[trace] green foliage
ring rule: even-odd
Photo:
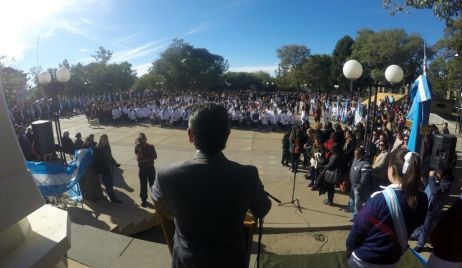
[[[393,15],[400,12],[408,12],[409,8],[422,9],[431,9],[436,17],[447,22],[449,25],[452,21],[454,19],[462,14],[462,0],[383,0],[384,6]]]
[[[397,64],[404,70],[404,84],[410,84],[422,73],[423,51],[423,47],[424,41],[419,35],[415,34],[408,35],[403,29],[385,30],[377,32],[367,29],[357,31],[358,35],[352,47],[352,57],[360,62],[363,67],[363,74],[358,83],[364,87],[374,84],[388,84],[384,76],[385,69],[392,64]],[[430,49],[427,54],[427,57],[431,58],[432,54]]]
[[[278,67],[277,75],[281,84],[285,88],[295,88],[300,89],[301,84],[303,79],[303,74],[302,67],[304,63],[310,55],[310,49],[303,45],[285,45],[277,49],[277,55],[280,60],[279,69]]]
[[[112,55],[112,52],[101,47],[100,47],[95,56],[93,55],[96,61],[85,65],[78,63],[75,65],[70,66],[71,77],[69,81],[65,85],[65,94],[70,95],[93,94],[97,94],[107,92],[125,91],[130,89],[133,85],[136,77],[131,64],[127,62],[117,63],[108,63]],[[68,60],[64,60],[60,67],[69,66]]]
[[[161,54],[159,59],[154,62],[150,72],[159,75],[165,79],[165,84],[167,88],[184,89],[192,88],[194,89],[199,88],[210,89],[220,87],[223,81],[223,75],[228,69],[228,62],[220,55],[211,54],[207,49],[201,48],[195,48],[181,39],[174,39],[167,49]]]
[[[349,80],[346,79],[343,74],[343,66],[347,59],[351,57],[352,51],[352,47],[355,41],[351,37],[347,35],[340,39],[337,43],[332,54],[331,76],[331,80],[334,84],[338,84],[340,89],[347,89],[349,86]]]
[[[330,78],[332,63],[332,58],[328,55],[311,55],[305,62],[302,67],[303,78],[303,82],[309,85],[314,89],[324,91],[331,91],[333,85]]]
[[[10,67],[0,67],[0,73],[1,83],[3,84],[3,88],[5,96],[7,103],[13,103],[16,99],[16,91],[20,89],[24,89],[27,79],[27,75],[22,70],[18,70],[14,68]]]
[[[96,54],[91,55],[96,61],[98,63],[104,64],[104,65],[108,63],[111,58],[112,58],[113,52],[109,50],[104,48],[105,47],[100,46],[96,52],[94,53]]]
[[[276,87],[274,79],[267,73],[263,72],[247,73],[249,72],[227,72],[224,76],[225,88],[230,89],[273,89]]]
[[[153,73],[147,73],[142,76],[138,79],[136,81],[134,87],[136,90],[157,89],[162,88],[164,80],[165,79],[161,76],[157,74]]]

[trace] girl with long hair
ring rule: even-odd
[[[404,254],[408,247],[407,241],[411,233],[425,221],[428,205],[428,199],[424,192],[419,191],[421,180],[420,158],[418,154],[402,149],[397,149],[390,155],[387,174],[391,184],[382,191],[375,192],[357,216],[346,243],[347,250],[351,255],[348,261],[349,267],[397,267],[400,257]]]

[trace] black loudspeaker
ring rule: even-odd
[[[40,120],[32,123],[32,128],[34,136],[34,146],[41,157],[42,156],[56,153],[56,150],[53,133],[52,122],[48,120]]]
[[[453,135],[447,134],[434,134],[433,144],[429,166],[430,168],[435,170],[438,169],[442,169],[444,170],[448,168],[452,168],[452,162],[454,161],[455,151],[457,141],[457,137]]]

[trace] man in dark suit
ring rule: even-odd
[[[172,267],[246,267],[247,259],[244,243],[243,221],[249,208],[256,217],[263,217],[270,211],[271,203],[263,187],[256,167],[242,165],[227,159],[222,152],[225,147],[230,131],[227,110],[222,106],[212,103],[208,103],[197,107],[189,119],[188,137],[198,150],[192,160],[171,165],[160,170],[152,190],[152,195],[157,212],[162,214],[169,213],[173,215],[176,228],[174,238],[172,262]]]

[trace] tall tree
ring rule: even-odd
[[[307,59],[310,55],[310,49],[303,45],[285,45],[277,49],[277,55],[280,60],[280,68],[284,71],[279,73],[288,78],[292,85],[297,87],[297,89],[300,89],[301,82],[303,73],[302,72],[302,65]]]
[[[302,69],[304,82],[312,86],[310,87],[319,90],[324,91],[324,92],[332,90],[333,85],[330,79],[331,68],[332,64],[332,58],[328,55],[320,55],[312,55],[307,59],[303,65]]]
[[[344,77],[343,72],[343,66],[347,59],[351,57],[352,52],[352,48],[354,41],[350,36],[346,35],[339,40],[336,45],[332,54],[331,78],[331,79],[334,84],[338,84],[340,89],[348,89],[348,80]]]
[[[357,37],[353,46],[352,58],[358,60],[363,66],[364,71],[359,83],[363,87],[376,84],[388,85],[384,76],[385,69],[392,64],[396,64],[403,68],[404,74],[404,84],[410,84],[422,73],[423,53],[423,40],[419,35],[415,34],[408,35],[403,29],[385,30],[377,32],[367,29],[358,31]],[[427,56],[431,59],[432,54],[429,49]]]
[[[106,64],[107,64],[112,57],[113,53],[113,52],[107,49],[106,49],[102,46],[101,45],[95,53],[90,56],[93,57],[97,63]]]
[[[221,86],[224,74],[228,68],[228,62],[222,56],[210,53],[207,49],[201,48],[195,48],[181,39],[174,39],[167,49],[161,54],[159,59],[154,62],[150,72],[164,77],[166,86],[170,88],[186,89],[191,88],[215,88]]]

